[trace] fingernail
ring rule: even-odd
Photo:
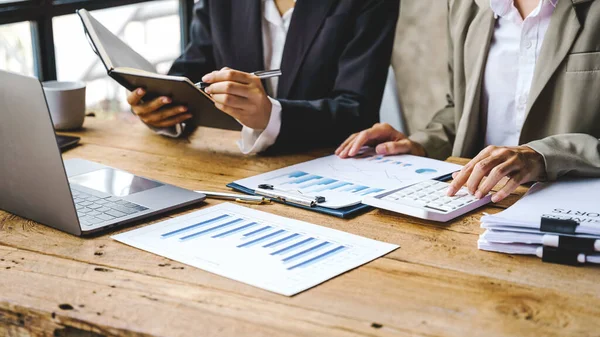
[[[498,201],[499,197],[495,195],[493,195],[491,199],[493,203],[497,203],[499,200]]]
[[[162,100],[162,102],[166,104],[170,103],[170,99],[166,97],[163,97]]]
[[[388,154],[387,153],[387,147],[385,146],[381,146],[381,145],[376,147],[376,153],[382,155]]]
[[[478,199],[482,199],[483,195],[483,193],[482,192],[478,190],[475,194],[475,197]]]
[[[188,110],[187,107],[183,107],[179,108],[180,113],[181,112],[184,112]]]
[[[207,74],[203,76],[202,79],[203,82],[209,82],[213,79],[213,75],[211,74]]]
[[[188,119],[192,118],[192,115],[191,114],[187,114],[185,115],[186,119]]]
[[[205,88],[204,91],[209,94],[211,93],[211,87],[209,86]]]
[[[144,94],[144,90],[140,88],[139,89],[138,88],[136,92],[138,95],[142,95]]]

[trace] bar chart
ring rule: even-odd
[[[129,245],[145,250],[243,282],[275,292],[290,296],[311,287],[337,275],[374,259],[396,248],[396,246],[307,223],[245,208],[237,205],[225,203],[208,209],[118,235],[113,238]]]
[[[302,171],[295,171],[277,176],[265,180],[280,189],[297,191],[303,194],[314,195],[321,194],[336,193],[347,194],[353,196],[365,196],[371,194],[375,194],[384,191],[384,188],[379,188],[366,186],[319,175],[310,174]]]
[[[256,246],[268,250],[269,256],[279,257],[287,270],[293,270],[297,268],[311,266],[349,248],[343,245],[337,245],[333,242],[322,240],[275,226],[248,220],[238,215],[230,214],[222,214],[200,220],[194,224],[160,234],[162,239],[175,238],[181,242],[200,239],[205,237],[216,240],[233,237],[238,242],[231,242],[235,248],[242,249]],[[296,260],[299,263],[292,265],[284,265]],[[322,251],[319,255],[315,253]]]
[[[408,155],[401,155],[385,156],[376,154],[373,150],[366,150],[356,158],[342,159],[336,156],[328,156],[256,176],[236,181],[237,184],[254,190],[261,184],[268,184],[279,190],[315,197],[325,197],[326,201],[321,206],[331,208],[340,208],[359,204],[363,198],[383,193],[390,190],[399,188],[425,180],[432,179],[460,170],[461,166],[432,159]]]

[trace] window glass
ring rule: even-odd
[[[178,0],[161,0],[94,11],[90,13],[101,23],[154,65],[159,73],[167,73],[172,63],[181,54],[181,47],[179,7]],[[80,19],[75,13],[53,18],[57,73],[58,79],[68,81],[83,81],[87,83],[86,97],[88,110],[98,112],[108,112],[129,111],[126,101],[126,90],[109,77],[100,60],[93,52],[85,36]]]
[[[33,51],[31,33],[31,26],[29,22],[21,22],[12,24],[0,25],[0,69],[14,72],[26,75],[33,76],[34,72]]]

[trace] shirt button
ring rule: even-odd
[[[530,49],[531,48],[533,44],[531,40],[529,40],[525,41],[525,45],[524,43],[526,49]]]
[[[525,95],[521,95],[523,96],[520,96],[519,101],[518,101],[520,105],[524,105],[522,106],[526,105],[527,101],[527,97]]]

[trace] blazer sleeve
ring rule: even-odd
[[[410,140],[423,146],[428,157],[443,160],[447,159],[451,155],[456,133],[456,125],[455,116],[456,114],[454,100],[454,44],[452,39],[450,0],[448,3],[448,35],[447,39],[448,43],[448,66],[449,92],[446,96],[447,103],[445,107],[436,113],[428,124],[425,129],[416,132],[409,136]]]
[[[190,42],[186,47],[184,52],[173,64],[169,72],[170,75],[183,76],[187,77],[193,82],[199,82],[202,76],[216,69],[216,62],[214,58],[214,47],[212,38],[209,9],[209,0],[199,0],[194,6],[192,23],[190,29]]]
[[[539,153],[544,157],[547,177],[548,180],[554,180],[567,175],[571,176],[600,177],[600,140],[590,135],[584,134],[562,134],[552,136],[524,144]]]
[[[274,145],[268,151],[287,151],[300,148],[330,146],[340,142],[351,134],[371,126],[379,120],[379,111],[387,74],[389,68],[399,10],[399,0],[370,0],[364,2],[357,15],[354,27],[354,35],[344,49],[338,62],[338,73],[330,96],[312,100],[300,100],[278,99],[282,107],[282,119],[280,132]]]

